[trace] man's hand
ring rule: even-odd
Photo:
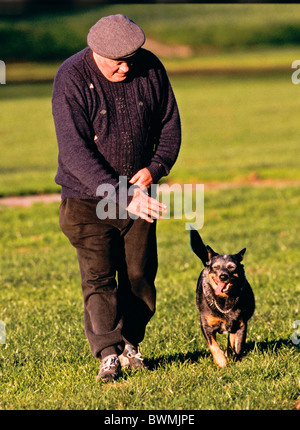
[[[163,213],[167,212],[166,205],[162,203],[155,199],[150,197],[144,190],[137,186],[134,188],[134,192],[133,197],[130,203],[127,208],[128,212],[137,216],[145,220],[150,223],[154,223],[154,219],[162,219],[162,215],[159,213]]]
[[[144,168],[140,170],[129,180],[129,183],[139,186],[142,189],[149,188],[152,184],[153,182],[152,177],[148,169],[146,168]]]

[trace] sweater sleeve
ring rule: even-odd
[[[178,156],[181,143],[181,128],[180,117],[176,100],[167,74],[161,62],[158,71],[158,93],[157,97],[158,101],[158,120],[160,127],[157,139],[156,147],[154,155],[148,168],[151,174],[154,183],[157,183],[161,177],[168,175]]]
[[[52,109],[54,120],[59,151],[59,168],[56,180],[61,185],[71,188],[77,191],[84,190],[86,194],[96,199],[96,191],[98,186],[102,184],[110,184],[115,192],[118,193],[119,179],[113,171],[109,167],[95,145],[93,128],[89,119],[89,108],[87,98],[78,84],[69,75],[67,80],[58,74],[55,80],[54,85],[52,101]],[[61,183],[59,177],[60,169],[64,173],[61,175],[67,183]]]

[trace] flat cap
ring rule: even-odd
[[[145,35],[142,29],[135,23],[127,17],[120,14],[102,17],[95,25],[90,28],[87,38],[88,46],[99,55],[111,59],[115,60],[132,56],[145,42]]]

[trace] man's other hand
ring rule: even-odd
[[[149,188],[153,183],[152,177],[149,170],[146,168],[144,168],[140,170],[129,180],[129,183],[136,185],[143,189],[145,188]]]

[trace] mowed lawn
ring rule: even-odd
[[[100,364],[91,354],[83,329],[83,313],[79,273],[75,252],[61,232],[58,225],[58,204],[38,204],[26,209],[0,208],[1,262],[1,317],[6,329],[6,345],[0,345],[0,409],[33,409],[186,410],[218,409],[223,410],[293,410],[300,395],[299,374],[299,344],[292,343],[292,336],[298,338],[293,322],[299,320],[300,266],[299,232],[300,228],[299,212],[300,197],[298,188],[292,187],[247,187],[205,191],[205,224],[200,232],[204,241],[221,253],[236,252],[247,247],[244,263],[248,279],[252,286],[256,297],[256,313],[250,322],[245,355],[241,363],[232,363],[222,371],[215,366],[201,332],[195,301],[196,282],[202,265],[189,248],[189,235],[186,229],[186,220],[161,220],[158,225],[159,272],[157,278],[157,311],[150,323],[142,347],[148,369],[137,373],[126,372],[117,382],[105,385],[94,381]],[[225,336],[220,337],[221,346],[225,347]]]
[[[183,143],[179,158],[171,174],[168,179],[173,182],[188,183],[193,182],[202,183],[214,181],[238,181],[253,177],[260,179],[300,179],[299,164],[299,149],[298,94],[300,90],[297,85],[292,85],[291,74],[287,73],[282,75],[239,76],[192,76],[170,77],[178,102],[182,119]],[[0,88],[1,129],[0,150],[0,192],[1,196],[47,192],[58,192],[59,188],[54,182],[57,163],[57,147],[51,111],[51,100],[52,84],[7,85]]]
[[[244,264],[256,297],[256,312],[249,325],[248,340],[243,361],[222,370],[215,367],[201,332],[195,302],[196,281],[202,266],[189,247],[189,238],[185,219],[161,220],[158,225],[159,272],[157,278],[157,312],[149,325],[142,349],[148,369],[139,373],[126,372],[118,382],[106,385],[94,382],[100,364],[92,357],[84,334],[82,302],[78,264],[75,253],[58,227],[58,204],[38,204],[26,209],[0,207],[0,239],[1,321],[5,322],[6,343],[0,346],[0,409],[41,409],[174,410],[224,409],[294,410],[300,395],[299,370],[299,346],[291,341],[298,336],[292,323],[300,320],[299,309],[300,277],[299,267],[300,193],[297,185],[278,186],[275,182],[274,187],[229,187],[218,189],[205,188],[204,225],[200,232],[205,242],[210,244],[216,251],[228,253],[247,248]],[[168,180],[177,183],[241,182],[250,178],[299,181],[299,155],[298,86],[293,85],[289,74],[247,76],[171,77],[181,113],[183,129],[183,142],[181,154]],[[60,191],[53,181],[57,162],[57,150],[51,114],[51,84],[1,85],[0,92],[1,123],[0,192],[1,196]],[[225,346],[225,337],[220,337],[221,343]]]

